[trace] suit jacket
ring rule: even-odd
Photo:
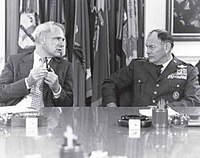
[[[133,60],[130,65],[120,70],[104,80],[102,87],[102,101],[104,106],[111,102],[117,103],[117,99],[119,98],[118,93],[123,89],[127,87],[131,87],[132,95],[132,106],[142,106],[155,105],[162,98],[169,102],[169,106],[175,107],[176,106],[200,106],[200,87],[198,83],[198,77],[197,79],[198,72],[197,68],[189,64],[187,64],[180,60],[174,57],[167,67],[165,69],[160,76],[157,76],[156,69],[155,65],[146,60]],[[130,104],[125,106],[131,106]]]
[[[33,54],[32,52],[28,52],[10,56],[1,75],[0,76],[0,102],[3,106],[7,106],[14,105],[21,101],[24,97],[30,93],[30,90],[28,90],[25,84],[25,78],[28,77],[29,73],[33,66]],[[59,82],[62,88],[61,93],[59,98],[55,99],[51,90],[48,85],[44,83],[43,88],[43,93],[44,105],[47,106],[72,106],[73,104],[73,90],[72,67],[71,63],[66,60],[59,58],[52,58],[49,64],[54,71],[58,76],[59,80]]]

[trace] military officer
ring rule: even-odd
[[[172,54],[172,50],[174,45],[174,41],[173,38],[169,32],[162,30],[157,29],[149,32],[146,42],[148,60],[134,60],[126,67],[113,74],[109,77],[105,79],[102,85],[102,105],[104,106],[113,107],[117,106],[117,101],[118,95],[121,90],[126,87],[131,87],[132,93],[132,105],[126,105],[129,106],[143,106],[156,105],[160,99],[164,99],[168,102],[168,106],[175,107],[200,106],[200,88],[197,77],[198,73],[197,68],[180,60]]]
[[[199,71],[198,77],[199,85],[200,83],[200,59],[195,66],[197,67]]]

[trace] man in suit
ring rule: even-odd
[[[70,62],[62,58],[66,45],[65,42],[64,28],[61,24],[53,22],[46,22],[37,26],[33,34],[35,41],[35,48],[34,52],[22,53],[10,56],[0,77],[0,102],[3,106],[7,106],[14,105],[18,104],[27,98],[27,96],[30,96],[31,87],[36,84],[38,80],[42,78],[44,79],[43,90],[43,100],[44,106],[73,106],[73,93],[72,66]],[[44,62],[45,58],[49,66],[48,71]],[[42,62],[42,66],[38,66],[38,62]]]
[[[113,74],[109,77],[104,80],[102,87],[102,101],[103,106],[113,107],[117,106],[118,96],[121,90],[127,87],[131,87],[132,93],[132,105],[126,105],[129,106],[142,106],[157,105],[160,100],[163,99],[169,104],[166,105],[173,107],[182,106],[180,107],[193,106],[200,106],[200,87],[198,83],[198,77],[197,79],[198,72],[197,68],[180,60],[172,54],[172,50],[174,45],[173,37],[166,31],[157,29],[150,32],[147,38],[146,43],[147,50],[148,60],[144,59],[135,59],[126,67]]]

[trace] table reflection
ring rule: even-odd
[[[38,135],[34,137],[30,137],[26,136],[26,131],[25,127],[2,127],[3,130],[0,135],[0,157],[3,158],[20,158],[32,155],[36,157],[39,156],[42,158],[59,158],[59,154],[60,148],[63,143],[63,135],[67,125],[71,126],[75,134],[78,138],[78,142],[81,146],[84,153],[90,153],[93,151],[100,150],[107,151],[109,156],[117,155],[118,156],[126,156],[129,158],[152,158],[169,157],[174,158],[180,157],[184,158],[191,157],[196,157],[200,156],[200,148],[199,150],[200,142],[199,140],[200,136],[200,129],[192,127],[175,128],[171,127],[165,128],[158,128],[158,129],[151,127],[141,129],[140,138],[130,138],[128,128],[119,126],[117,120],[120,119],[121,115],[130,114],[138,114],[138,108],[76,108],[45,108],[40,111],[43,116],[47,118],[46,126],[40,126],[38,129]],[[199,114],[199,109],[190,110],[189,112],[195,114]],[[187,109],[181,109],[182,112]]]

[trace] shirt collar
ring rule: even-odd
[[[39,60],[42,58],[38,55],[39,54],[34,51],[34,57],[33,64],[33,68],[37,68],[41,66],[40,65]]]
[[[41,57],[39,55],[35,50],[34,52],[34,61],[38,61]]]
[[[171,60],[169,60],[162,65],[163,67],[162,66],[161,71],[162,73],[171,61],[173,58],[171,54],[170,59]]]
[[[40,63],[39,65],[39,61],[41,58],[37,52],[35,50],[34,53],[34,57],[33,68],[35,68],[39,67]],[[48,57],[47,60],[48,64],[50,62],[51,58],[52,57]],[[43,67],[45,67],[45,64],[43,64]],[[42,60],[44,60],[43,58]]]

